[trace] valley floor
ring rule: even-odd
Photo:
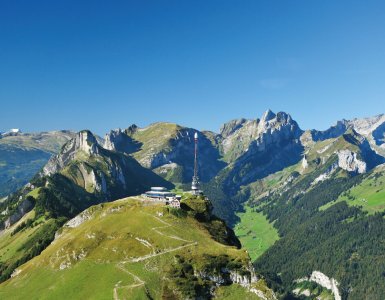
[[[279,239],[278,232],[262,213],[258,213],[253,209],[246,205],[244,206],[245,212],[239,213],[237,214],[240,219],[240,221],[236,226],[234,230],[237,236],[241,240],[242,246],[246,248],[252,260],[253,261],[263,254],[269,247],[273,245],[275,241]]]

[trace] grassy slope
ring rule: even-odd
[[[7,299],[80,299],[88,298],[95,299],[111,299],[114,294],[120,299],[144,299],[147,292],[155,299],[160,299],[162,292],[161,286],[165,283],[164,278],[165,274],[163,270],[172,263],[176,254],[191,258],[195,261],[204,264],[203,254],[215,255],[226,254],[238,261],[246,263],[248,256],[246,251],[223,245],[214,241],[206,230],[195,220],[191,218],[178,218],[170,214],[158,219],[156,213],[164,210],[160,205],[152,205],[144,206],[132,199],[128,199],[96,206],[91,208],[93,215],[92,219],[75,228],[65,228],[60,238],[54,242],[40,255],[19,268],[20,274],[0,285],[0,298]],[[129,260],[144,256],[158,252],[156,256],[135,262]],[[70,264],[70,267],[60,271],[60,265]],[[82,252],[86,254],[84,258],[80,258]],[[249,299],[259,299],[255,297]]]
[[[245,212],[237,214],[240,218],[240,222],[235,226],[235,232],[242,244],[248,251],[250,256],[253,261],[265,252],[269,247],[273,245],[275,241],[279,238],[277,231],[273,226],[266,218],[262,213],[258,213],[252,210],[252,208],[245,206]]]
[[[169,140],[175,137],[178,130],[182,128],[176,124],[170,123],[155,123],[146,128],[140,129],[133,134],[131,137],[143,144],[141,150],[133,154],[134,157],[139,160],[151,154],[159,151],[168,149],[168,144]]]
[[[338,202],[345,201],[348,205],[355,206],[361,206],[363,210],[368,212],[372,214],[378,211],[384,211],[385,207],[385,176],[384,171],[385,167],[380,167],[375,169],[371,174],[358,185],[352,188],[345,193],[342,194],[336,201],[328,203],[320,208],[320,210],[324,210],[328,208]]]
[[[29,219],[33,219],[35,214],[33,210],[27,214],[9,229],[3,231],[0,235],[0,262],[3,262],[11,258],[16,259],[20,257],[23,251],[18,251],[18,250],[38,228],[38,226],[33,228],[29,228],[14,235],[12,235],[13,230],[19,225],[23,222]]]

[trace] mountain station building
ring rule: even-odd
[[[164,187],[151,187],[151,190],[146,192],[143,196],[154,199],[166,201],[169,198],[174,198],[175,196],[175,194],[169,191]]]

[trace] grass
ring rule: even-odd
[[[216,292],[216,296],[218,299],[229,300],[241,300],[239,299],[246,300],[252,300],[256,299],[257,300],[262,299],[256,295],[256,294],[249,291],[243,287],[239,285],[231,285],[229,286],[222,286],[218,288]]]
[[[147,127],[139,130],[134,133],[132,137],[136,140],[143,144],[141,150],[133,154],[136,159],[140,159],[152,154],[160,150],[167,149],[169,140],[177,136],[177,131],[182,128],[176,124],[170,123],[155,123]]]
[[[328,203],[320,208],[320,210],[325,210],[331,206],[338,202],[345,201],[348,205],[355,206],[359,206],[370,214],[374,214],[375,212],[384,211],[385,209],[385,175],[382,173],[375,170],[370,176],[363,180],[361,184],[357,185],[341,195],[339,197],[336,201]]]
[[[40,187],[38,188],[36,188],[31,191],[27,194],[27,196],[31,196],[36,199],[38,198],[39,193],[41,189]]]
[[[157,214],[163,212],[163,206],[159,204],[144,204],[132,198],[99,205],[92,207],[88,210],[92,216],[90,220],[86,220],[79,226],[75,228],[63,228],[60,236],[40,255],[18,268],[20,274],[0,285],[0,299],[112,299],[115,292],[120,299],[147,299],[147,293],[154,299],[162,299],[162,285],[170,283],[165,269],[175,262],[175,254],[184,257],[193,263],[195,267],[207,265],[206,255],[226,255],[247,265],[249,258],[246,252],[214,241],[206,229],[194,219],[189,217],[179,218],[169,213],[159,218]],[[69,267],[61,270],[65,264]],[[136,258],[140,261],[131,261]]]
[[[34,219],[34,211],[31,211],[10,228],[3,231],[0,236],[0,263],[11,259],[15,260],[23,255],[23,251],[18,249],[38,230],[39,226],[32,228],[28,228],[22,231],[21,231],[14,235],[12,235],[13,230],[20,224],[25,221],[29,219]]]
[[[235,228],[235,232],[242,244],[248,251],[250,256],[253,261],[263,254],[269,247],[273,245],[275,241],[279,239],[277,231],[273,226],[266,218],[262,213],[258,213],[252,210],[253,209],[245,205],[245,212],[237,214],[241,219]]]

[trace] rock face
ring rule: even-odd
[[[349,125],[353,127],[355,131],[356,131],[360,134],[366,136],[370,135],[377,129],[385,123],[385,114],[381,114],[376,116],[367,118],[359,119],[356,118],[350,121],[349,120]]]
[[[112,130],[107,134],[106,134],[104,143],[103,147],[106,149],[114,151],[123,152],[129,154],[134,152],[139,151],[140,147],[140,143],[139,143],[135,141],[125,132],[124,132],[120,129],[114,129],[116,130]],[[132,128],[137,128],[135,124],[130,127],[132,131],[134,129]]]
[[[260,120],[242,122],[242,127],[240,127],[222,141],[224,156],[228,155],[232,169],[229,174],[226,185],[230,185],[230,181],[242,185],[249,183],[275,172],[301,160],[302,158],[303,147],[299,139],[303,132],[289,114],[282,112],[276,114],[269,110],[264,114]]]
[[[341,300],[341,297],[338,288],[339,284],[334,278],[330,278],[321,272],[317,271],[313,271],[309,279],[309,281],[311,281],[315,282],[325,288],[331,290],[334,296],[335,300]]]
[[[193,174],[194,144],[194,134],[198,132],[198,137],[199,165],[200,169],[199,176],[202,181],[207,181],[217,174],[218,172],[225,164],[219,160],[220,156],[219,151],[210,139],[215,134],[199,132],[199,131],[170,123],[156,123],[144,128],[139,128],[134,125],[125,130],[115,130],[110,132],[105,139],[104,148],[131,154],[143,167],[148,168],[165,177],[175,182],[189,182]]]
[[[357,157],[357,153],[355,153],[349,150],[342,150],[338,152],[338,166],[343,169],[350,172],[360,173],[358,174],[366,173],[367,169],[367,164],[363,161],[359,160]]]
[[[123,133],[119,130],[111,132],[106,139],[105,146],[112,150],[107,150],[100,146],[94,135],[89,131],[82,131],[76,134],[75,138],[65,144],[59,154],[52,157],[43,169],[40,176],[48,176],[58,173],[62,173],[68,178],[88,192],[101,195],[106,199],[114,199],[135,193],[139,194],[149,187],[149,185],[158,183],[162,186],[170,187],[171,185],[150,171],[140,166],[133,158],[126,154],[115,150],[117,145],[125,138]],[[126,136],[127,140],[130,137]]]
[[[220,129],[220,135],[224,138],[228,137],[244,125],[247,121],[248,120],[241,118],[243,119],[236,119],[224,124]]]
[[[32,209],[34,205],[29,199],[26,199],[20,203],[17,208],[16,212],[15,212],[10,216],[1,224],[0,225],[0,232],[5,229],[9,228],[10,227],[17,222],[27,213]]]
[[[344,134],[349,127],[349,122],[345,120],[341,120],[343,121],[338,121],[337,124],[324,131],[312,130],[310,131],[313,139],[315,141],[323,141],[329,139],[336,138]]]
[[[86,210],[84,211],[72,219],[67,222],[64,226],[64,227],[75,228],[77,227],[86,221],[90,220],[92,217],[92,213],[88,210]]]
[[[59,154],[52,157],[44,167],[42,171],[42,175],[50,175],[58,172],[74,159],[75,155],[80,151],[82,151],[89,155],[99,154],[99,146],[97,141],[94,135],[89,131],[85,130],[77,133],[75,137],[65,144]]]
[[[221,145],[223,154],[226,160],[231,163],[248,150],[248,148],[251,142],[256,139],[258,130],[258,124],[259,120],[248,120],[244,121],[243,120],[239,121],[233,121],[222,126],[221,136],[222,140]]]
[[[374,130],[373,129],[372,135],[376,144],[377,145],[385,149],[385,122],[380,125]]]
[[[341,136],[350,129],[352,129],[361,135],[365,137],[372,143],[380,147],[385,149],[385,114],[381,114],[373,117],[365,118],[360,119],[356,118],[352,120],[342,120],[337,122],[337,124],[324,131],[311,130],[311,134],[314,141],[320,141]]]

